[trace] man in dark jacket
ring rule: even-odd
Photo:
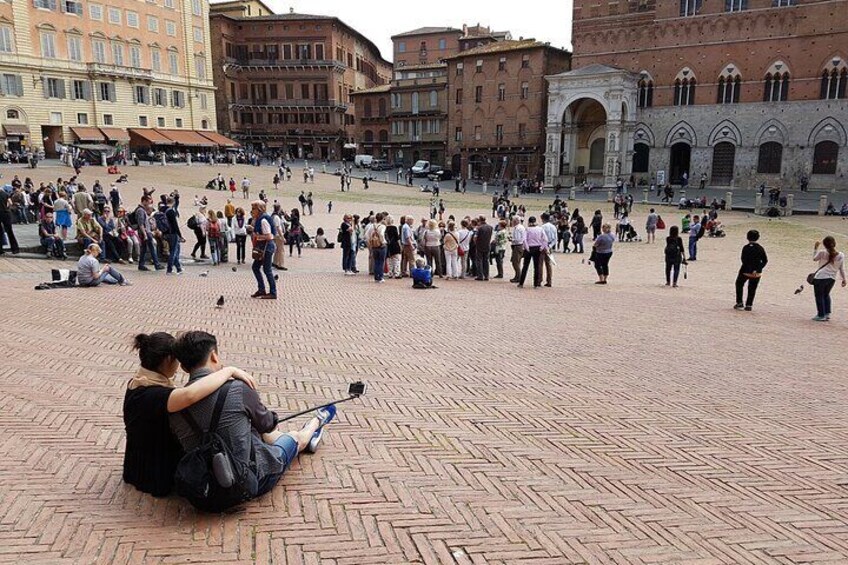
[[[165,213],[166,220],[168,225],[168,232],[163,232],[163,236],[168,241],[169,253],[167,261],[167,274],[172,274],[175,267],[178,274],[182,274],[183,270],[180,258],[181,243],[185,241],[181,234],[176,207],[176,202],[174,196],[168,196],[166,200],[167,206]]]
[[[736,281],[736,303],[734,307],[737,310],[751,311],[758,285],[764,269],[768,262],[766,253],[762,246],[757,243],[760,236],[758,230],[750,230],[747,234],[748,243],[743,248],[741,255],[741,266]],[[743,306],[743,292],[746,281],[748,285],[748,292],[747,299]]]
[[[476,276],[475,280],[482,281],[489,281],[489,255],[493,232],[493,228],[486,223],[486,217],[480,214],[474,237],[475,252]]]
[[[262,403],[256,391],[237,379],[230,384],[217,427],[218,434],[226,444],[234,461],[247,466],[246,476],[238,478],[251,498],[260,496],[273,488],[296,457],[302,451],[316,452],[322,440],[325,426],[337,413],[334,405],[316,412],[314,417],[300,431],[284,432],[277,430],[278,417]],[[200,331],[189,331],[178,339],[174,352],[182,367],[189,375],[189,385],[222,368],[217,347],[217,340],[213,335]],[[188,412],[196,424],[204,431],[208,430],[216,402],[221,389],[180,412],[170,415],[171,428],[186,453],[197,447],[202,440],[183,413]]]
[[[0,228],[6,235],[10,247],[13,254],[19,254],[19,247],[12,226],[11,207],[9,194],[0,187]],[[0,233],[0,255],[4,254],[3,245],[3,237]]]

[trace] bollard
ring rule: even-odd
[[[571,187],[569,193],[569,200],[575,200],[576,198],[576,191],[574,187]]]
[[[232,152],[230,154],[230,163],[233,165],[237,164],[236,163],[236,154]]]
[[[164,151],[161,155],[161,165],[164,166],[166,165],[166,157],[164,153]]]
[[[787,204],[784,215],[789,216],[793,215],[794,199],[794,194],[791,194],[787,195]]]
[[[732,205],[733,193],[732,191],[728,191],[725,196],[726,204],[726,211],[731,211],[732,209]]]
[[[686,191],[685,189],[681,189],[680,194],[679,193],[680,198],[686,198]]]
[[[648,202],[648,197],[649,191],[646,187],[644,190],[643,188],[643,198],[642,202],[645,204],[649,203]]]
[[[757,215],[761,214],[762,210],[762,195],[758,192],[755,196],[755,200],[754,213]]]
[[[385,182],[388,184],[390,181],[390,176],[389,172],[385,172]]]
[[[186,158],[186,162],[187,166],[191,166],[192,164],[192,157],[191,153],[187,153]]]
[[[322,163],[322,173],[326,174],[327,170],[326,168],[326,164],[324,163]]]
[[[607,202],[612,202],[613,200],[613,192],[612,190],[608,190],[607,195]]]
[[[819,204],[818,215],[825,215],[827,207],[828,199],[827,195],[822,195],[820,198]]]
[[[101,166],[106,167],[108,166],[106,154],[105,153],[101,153]]]
[[[487,182],[484,182],[483,185],[482,191],[484,194],[487,193],[488,186]]]

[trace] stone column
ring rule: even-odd
[[[725,196],[726,204],[726,211],[731,211],[732,209],[733,193],[732,191],[728,191]]]
[[[102,152],[100,153],[101,157],[101,166],[106,167],[108,166],[107,159],[105,152]]]
[[[186,157],[186,162],[187,166],[191,166],[192,164],[192,156],[190,152],[187,152]]]
[[[236,163],[236,156],[235,152],[230,152],[230,161],[232,165],[235,165]]]
[[[645,204],[649,203],[648,202],[648,195],[649,191],[646,187],[644,190],[643,188],[643,198],[642,202]]]
[[[488,183],[484,181],[482,187],[483,185],[482,191],[484,194],[487,193],[488,185]]]
[[[794,202],[794,194],[788,194],[787,199],[787,204],[786,208],[785,213],[786,216],[790,216],[793,214]]]
[[[607,193],[607,202],[612,202],[613,200],[613,192],[612,190],[608,190]]]
[[[604,186],[608,187],[615,186],[617,178],[622,175],[623,167],[621,147],[621,123],[612,123],[608,120],[606,126],[606,144],[604,172]]]
[[[164,152],[164,150],[161,154],[161,165],[164,166],[166,165],[166,156]]]
[[[825,215],[827,207],[828,199],[829,198],[825,195],[821,195],[820,198],[818,211],[818,215]]]
[[[573,187],[571,187],[569,193],[569,200],[575,200],[576,198],[576,189]]]
[[[755,196],[755,200],[754,213],[757,215],[761,214],[762,208],[762,196],[758,191]]]
[[[547,136],[545,158],[545,184],[552,187],[556,182],[556,177],[560,175],[561,131],[561,125],[557,123],[549,123],[547,126]]]

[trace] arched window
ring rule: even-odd
[[[374,138],[374,133],[370,130],[366,130],[364,133],[364,141],[367,143],[373,142]]]
[[[649,79],[641,79],[638,84],[638,107],[643,108],[653,107],[653,90],[654,88],[653,81]]]
[[[674,105],[681,106],[690,105],[694,105],[696,81],[694,78],[685,78],[683,79],[676,79],[674,86]]]
[[[388,142],[389,135],[387,130],[384,129],[379,131],[379,142],[384,143]]]
[[[378,107],[379,117],[385,117],[386,115],[386,101],[383,97],[378,100]]]
[[[366,99],[364,102],[364,117],[366,118],[370,118],[372,114],[372,105],[370,100]]]
[[[820,99],[846,99],[846,83],[848,83],[848,65],[839,57],[833,57],[826,65],[822,72],[820,95]]]
[[[738,71],[734,65],[730,65],[724,69],[718,80],[717,97],[717,103],[724,104],[738,103],[741,89],[741,78]]]
[[[7,119],[16,120],[20,119],[20,115],[18,111],[14,109],[11,109],[7,110],[6,115]]]
[[[814,158],[812,174],[835,174],[837,165],[838,153],[839,148],[836,142],[829,141],[823,141],[816,144],[814,150]]]
[[[679,15],[683,17],[686,16],[694,16],[699,14],[701,9],[702,4],[702,0],[679,0]]]
[[[784,101],[788,100],[788,94],[790,77],[789,68],[781,61],[775,61],[769,68],[765,76],[763,95],[763,101],[770,102]]]
[[[764,174],[780,174],[782,163],[782,145],[777,142],[767,142],[759,145],[759,151],[757,172]]]

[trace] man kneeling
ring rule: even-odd
[[[332,405],[316,412],[314,417],[298,432],[284,432],[277,430],[278,416],[262,404],[256,391],[240,381],[232,381],[204,399],[184,410],[170,416],[171,428],[187,454],[180,463],[183,469],[181,486],[181,468],[177,469],[177,487],[194,505],[204,510],[218,511],[269,492],[301,451],[315,452],[323,439],[324,426],[334,418],[337,409]],[[194,331],[183,334],[178,340],[174,352],[183,370],[189,373],[189,384],[214,372],[221,368],[216,338],[207,332]],[[189,472],[192,455],[195,463],[202,460],[207,468],[201,470],[214,488],[185,493],[197,484],[197,473]],[[230,473],[221,473],[220,457],[228,457],[224,466]],[[210,459],[204,455],[210,453],[210,444],[219,451]],[[213,500],[219,494],[221,499]]]

